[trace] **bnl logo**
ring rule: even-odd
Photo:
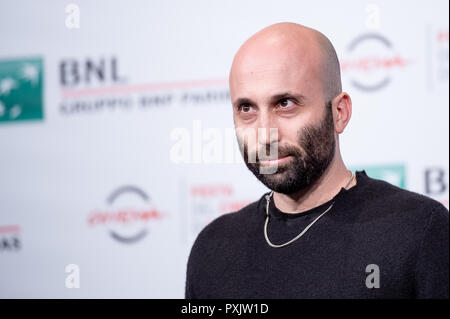
[[[119,63],[117,58],[114,56],[110,58],[106,58],[92,59],[94,58],[79,59],[71,58],[62,60],[59,65],[60,85],[65,88],[89,87],[93,85],[116,84],[125,83],[125,78],[119,73]]]
[[[0,60],[0,122],[6,122],[28,120],[43,120],[43,64],[41,58],[29,58],[24,59]]]

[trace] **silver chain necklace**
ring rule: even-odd
[[[326,210],[315,219],[299,234],[294,238],[287,242],[283,244],[274,244],[269,240],[267,232],[267,228],[269,220],[269,206],[270,200],[273,195],[273,190],[271,193],[265,196],[267,202],[266,207],[266,219],[264,227],[264,235],[267,243],[272,247],[276,248],[280,248],[288,245],[294,242],[304,235],[314,223],[315,223],[325,214],[329,211],[330,211],[334,204],[334,200],[331,204]],[[354,173],[352,171],[350,180],[344,188],[347,189],[354,177]]]

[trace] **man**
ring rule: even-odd
[[[339,134],[343,132],[351,116],[352,108],[350,96],[342,91],[339,62],[331,42],[318,31],[292,23],[280,23],[268,27],[255,34],[242,45],[234,58],[229,79],[235,126],[246,164],[259,180],[272,190],[259,200],[236,212],[219,217],[202,230],[192,248],[187,267],[186,298],[448,298],[449,284],[448,274],[449,258],[448,210],[440,203],[424,196],[398,188],[383,181],[369,178],[363,170],[352,174],[345,166],[339,149]],[[265,128],[265,134],[259,134],[255,142],[245,132]],[[274,127],[277,134],[269,133]]]

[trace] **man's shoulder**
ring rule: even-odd
[[[396,204],[402,205],[407,204],[411,205],[411,204],[424,206],[429,207],[443,206],[442,203],[432,198],[417,192],[399,187],[383,180],[369,178],[371,182],[368,189],[373,197],[379,200],[384,200],[387,198],[391,199],[387,203],[395,205]]]
[[[261,208],[260,206],[264,196],[261,197],[261,198],[245,206],[238,210],[218,216],[203,228],[198,235],[194,243],[194,247],[202,246],[206,245],[210,246],[225,241],[229,243],[237,239],[239,234],[241,234],[253,224],[256,217],[257,219]]]
[[[203,228],[197,236],[192,246],[188,261],[187,270],[187,295],[194,296],[194,289],[199,296],[209,295],[211,289],[210,282],[214,282],[217,274],[228,276],[223,272],[239,253],[240,249],[245,249],[242,243],[246,241],[246,237],[257,219],[264,220],[264,216],[260,216],[262,212],[260,206],[264,197],[247,205],[239,210],[224,214],[216,218]]]
[[[201,235],[204,237],[210,236],[219,232],[222,233],[228,233],[232,232],[238,228],[242,228],[254,218],[260,208],[262,197],[254,202],[252,202],[238,210],[223,214],[217,217],[213,220],[200,232],[199,236]]]
[[[406,217],[424,217],[433,213],[441,214],[448,218],[448,209],[440,202],[432,198],[414,191],[405,189],[382,180],[366,177],[366,182],[364,186],[364,201],[373,208],[373,212],[377,214],[384,210],[397,213],[397,216],[402,215]]]

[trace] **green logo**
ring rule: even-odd
[[[0,122],[6,122],[28,120],[43,120],[43,66],[42,59],[38,58],[30,58],[28,59],[0,60]]]
[[[406,185],[406,170],[404,165],[376,165],[378,166],[358,167],[352,167],[349,169],[353,171],[360,170],[365,170],[368,176],[373,177],[371,178],[383,180],[401,188],[405,189]]]

